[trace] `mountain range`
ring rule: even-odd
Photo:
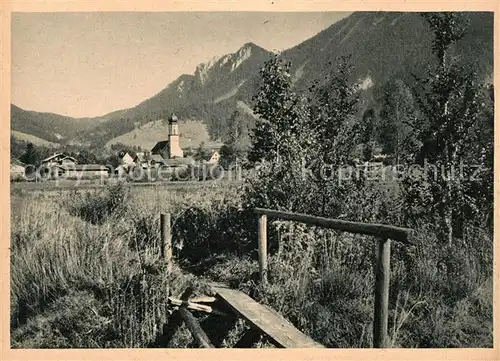
[[[212,139],[217,140],[223,132],[226,121],[234,110],[239,110],[251,123],[252,117],[252,98],[258,88],[260,77],[259,72],[265,61],[273,57],[272,53],[253,43],[247,43],[233,53],[214,58],[205,63],[198,65],[192,74],[182,74],[158,93],[131,108],[118,110],[96,118],[73,118],[55,114],[30,111],[11,105],[11,129],[56,143],[93,144],[97,145],[112,144],[114,139],[137,129],[158,129],[144,125],[165,118],[174,111],[181,120],[199,121],[205,123]],[[431,49],[433,36],[424,20],[416,13],[380,12],[358,12],[340,20],[311,38],[281,53],[281,57],[291,62],[294,85],[297,90],[305,90],[313,80],[321,81],[331,70],[336,57],[349,55],[354,69],[351,80],[360,82],[364,93],[363,97],[364,107],[376,106],[377,92],[391,79],[399,78],[412,87],[415,75],[420,76],[435,62]],[[470,26],[466,35],[454,46],[453,55],[458,62],[471,65],[485,82],[493,82],[493,13],[470,13]]]

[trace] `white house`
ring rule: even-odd
[[[218,162],[220,158],[220,154],[217,150],[213,149],[210,154],[208,158],[207,156],[205,160],[207,164],[214,164]]]
[[[120,152],[119,155],[120,160],[122,165],[129,165],[134,164],[134,158],[127,152]]]

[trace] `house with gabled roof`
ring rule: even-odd
[[[58,165],[67,164],[77,164],[77,160],[74,158],[63,153],[57,153],[42,160],[41,159],[41,164],[47,167],[50,167]]]
[[[123,151],[119,153],[118,156],[120,159],[120,163],[123,165],[131,165],[135,162],[134,161],[136,155],[135,154],[131,155],[130,152],[125,152]]]
[[[212,149],[212,151],[204,156],[203,159],[207,164],[214,164],[218,162],[220,158],[220,155],[218,150]]]

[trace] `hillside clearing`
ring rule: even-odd
[[[40,146],[56,148],[60,146],[60,144],[48,141],[31,134],[29,134],[14,130],[11,130],[11,135],[18,140],[26,141],[32,143],[36,146]]]
[[[106,143],[106,147],[119,143],[126,144],[130,146],[137,146],[142,149],[149,150],[158,142],[168,138],[167,120],[161,119],[146,123],[130,132],[121,135],[112,139]],[[206,125],[200,121],[192,120],[179,121],[180,136],[180,144],[182,148],[196,148],[203,142],[208,147],[220,147],[220,143],[212,141],[208,133]]]

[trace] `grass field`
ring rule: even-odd
[[[106,146],[118,143],[127,144],[141,147],[143,149],[152,149],[157,142],[168,139],[167,120],[157,120],[145,124],[138,128],[114,138],[107,142]],[[195,149],[203,142],[206,147],[220,147],[222,143],[211,141],[205,124],[200,121],[190,120],[184,120],[179,123],[180,133],[180,146],[183,148],[191,148]]]
[[[60,144],[54,143],[38,137],[34,136],[34,135],[21,132],[13,130],[11,130],[11,135],[15,137],[16,139],[24,141],[29,142],[37,146],[51,147],[56,148],[60,146]]]
[[[177,297],[188,285],[197,293],[207,292],[202,283],[204,279],[227,283],[277,310],[304,332],[328,347],[372,347],[373,293],[373,241],[367,237],[352,236],[295,223],[274,221],[269,224],[270,258],[270,287],[263,289],[259,283],[256,243],[256,217],[245,210],[239,185],[219,183],[194,187],[143,187],[115,185],[97,189],[61,189],[24,191],[14,187],[11,191],[12,222],[11,239],[11,343],[13,347],[55,348],[64,347],[193,347],[193,340],[186,328],[179,330],[169,345],[158,343],[162,325],[168,322],[169,311],[166,305],[167,289]],[[423,224],[414,248],[393,247],[389,322],[391,345],[395,347],[491,347],[493,342],[492,303],[493,299],[491,237],[479,229],[470,229],[461,248],[453,252],[434,249],[432,230]],[[159,212],[172,213],[174,252],[177,265],[169,278],[159,254]],[[229,334],[218,346],[231,347],[249,326],[241,322],[230,327]],[[259,347],[270,347],[263,339]]]

